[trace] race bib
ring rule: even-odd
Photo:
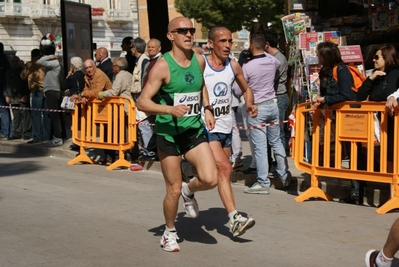
[[[195,92],[191,93],[175,93],[174,96],[174,106],[180,105],[184,105],[190,108],[190,112],[189,110],[184,116],[196,116],[201,113],[200,112],[200,92]]]
[[[220,96],[213,100],[212,105],[213,107],[214,119],[226,116],[230,114],[231,97],[229,96]]]

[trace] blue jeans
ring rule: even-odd
[[[10,137],[10,110],[6,108],[0,108],[0,115],[1,119],[0,130],[0,135],[7,137]],[[3,92],[0,92],[0,106],[8,106],[8,105],[5,100],[5,97],[3,96]]]
[[[279,110],[276,101],[272,100],[268,100],[259,104],[256,104],[258,108],[258,116],[255,118],[248,117],[248,124],[251,126],[259,126],[255,129],[251,129],[250,133],[254,148],[255,157],[257,168],[257,179],[260,184],[266,187],[270,187],[270,180],[267,178],[269,169],[267,150],[267,143],[271,146],[277,163],[277,167],[276,171],[281,179],[285,180],[287,176],[288,164],[286,154],[280,138],[280,128],[278,124],[272,126],[262,127],[258,127],[262,124],[274,122],[276,124],[279,120]]]
[[[276,95],[278,108],[279,110],[279,119],[280,121],[284,121],[286,118],[286,112],[288,108],[289,104],[289,98],[287,93],[280,95]],[[285,124],[280,124],[280,135],[281,141],[284,147],[285,151],[287,151],[287,144],[285,130]]]
[[[51,140],[51,121],[48,112],[36,111],[31,111],[33,131],[33,140]],[[32,108],[46,109],[47,107],[45,100],[43,91],[33,91],[31,94]]]

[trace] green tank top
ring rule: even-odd
[[[196,57],[193,52],[191,56],[191,64],[187,67],[183,67],[177,64],[168,51],[163,56],[169,67],[170,80],[168,84],[162,86],[159,92],[160,104],[165,105],[172,105],[184,104],[191,107],[191,113],[179,118],[174,117],[168,114],[161,115],[157,115],[154,130],[157,135],[165,136],[168,141],[173,142],[173,136],[187,132],[185,131],[195,132],[193,131],[202,132],[204,127],[200,112],[200,94],[202,89],[203,79],[203,74]]]

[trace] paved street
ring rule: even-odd
[[[375,215],[375,208],[321,201],[311,201],[295,204],[293,195],[272,189],[269,196],[243,194],[244,185],[233,184],[238,209],[256,219],[256,226],[240,238],[232,238],[227,225],[227,216],[216,191],[201,192],[196,196],[200,206],[200,216],[195,219],[187,218],[180,206],[176,225],[180,239],[181,253],[166,253],[158,246],[163,227],[162,202],[165,190],[161,174],[153,171],[137,172],[119,170],[107,171],[101,165],[82,165],[68,166],[65,158],[35,156],[0,153],[0,267],[71,266],[194,266],[280,266],[284,267],[297,266],[363,266],[365,252],[371,248],[381,248],[392,223],[399,214]]]

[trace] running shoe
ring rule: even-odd
[[[196,218],[199,214],[199,211],[198,204],[194,196],[194,194],[190,197],[185,196],[182,189],[181,196],[182,194],[183,202],[183,206],[187,215],[192,218]],[[188,184],[184,182],[183,182],[182,188]]]
[[[178,237],[176,232],[164,232],[164,233],[160,241],[160,244],[164,251],[171,252],[179,252],[180,250],[179,243],[178,245],[177,240],[179,240],[179,237]]]
[[[370,250],[366,253],[365,260],[365,266],[368,267],[378,267],[378,265],[376,263],[376,259],[379,253],[379,251],[375,250]]]
[[[234,221],[230,223],[230,229],[233,234],[234,237],[236,237],[244,234],[246,231],[247,230],[251,228],[255,225],[255,220],[251,218],[247,218],[242,216],[242,215],[238,213],[234,215]]]

